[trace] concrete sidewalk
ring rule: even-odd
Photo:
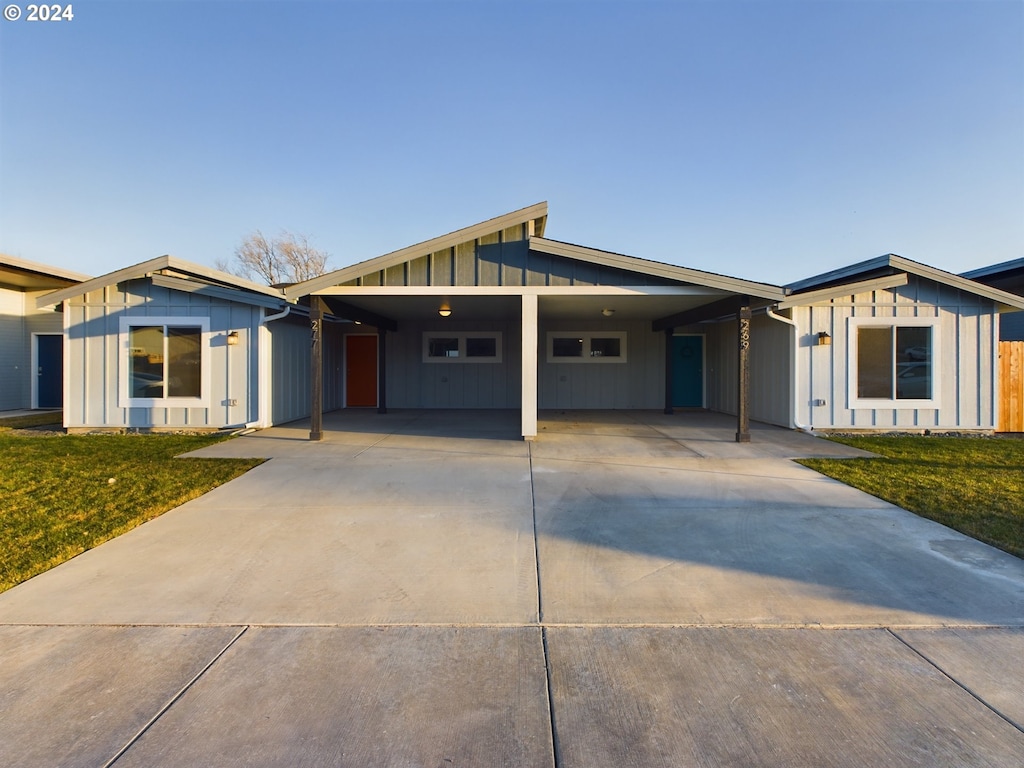
[[[730,421],[713,415],[616,412],[543,414],[536,443],[518,441],[515,412],[399,412],[384,416],[352,411],[328,415],[326,440],[309,444],[303,424],[268,430],[203,450],[203,455],[270,456],[271,460],[232,482],[0,596],[0,764],[9,765],[311,765],[720,766],[830,765],[1017,766],[1024,751],[1024,562],[790,463],[798,455],[850,455],[847,448],[784,430],[757,426],[751,445],[734,444]]]

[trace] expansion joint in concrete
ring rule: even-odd
[[[1002,720],[1020,732],[1024,734],[1024,727],[1007,716],[994,707],[963,683],[952,676],[935,662],[894,631],[887,628],[887,632],[913,653],[934,669],[941,675],[966,693]]]
[[[104,764],[102,768],[110,768],[182,697],[242,636],[248,630],[248,626],[244,626],[204,667],[158,710],[155,715]]]

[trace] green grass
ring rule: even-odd
[[[174,459],[176,455],[223,440],[223,436],[166,435],[54,435],[32,436],[0,430],[0,592],[7,589],[202,494],[258,465],[262,460],[240,459]]]
[[[1024,557],[1024,440],[921,436],[858,436],[830,438],[839,442],[877,454],[882,458],[837,460],[819,459],[801,460],[801,464],[927,518],[934,520],[1015,555]]]

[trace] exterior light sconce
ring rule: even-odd
[[[606,308],[601,310],[601,314],[605,317],[612,317],[615,313],[615,309]]]
[[[438,314],[442,317],[447,318],[453,313],[450,307],[447,303],[443,303],[438,310]]]
[[[232,346],[238,345],[239,341],[239,335],[238,331],[232,331],[227,334],[227,345]]]
[[[832,338],[828,333],[823,331],[817,334],[817,346],[830,346],[832,342]]]

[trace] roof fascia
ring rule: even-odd
[[[339,284],[431,253],[458,245],[512,226],[547,217],[547,202],[542,202],[455,231],[414,245],[367,260],[291,286],[285,289],[285,295],[291,299],[312,294],[326,287]]]
[[[821,302],[825,302],[840,297],[903,286],[908,283],[908,276],[905,272],[900,274],[856,282],[847,283],[818,290],[795,294],[777,304],[776,309],[787,309],[800,306],[806,306]]]
[[[978,295],[1010,308],[1024,309],[1024,297],[996,289],[973,280],[893,254],[886,255],[790,284],[786,287],[796,292],[819,285],[833,283],[835,287],[842,287],[840,281],[883,268],[891,268],[941,283],[957,289]]]
[[[861,274],[883,268],[892,266],[891,261],[892,254],[887,254],[823,273],[788,284],[786,288],[794,292],[813,288],[828,283],[847,280]]]
[[[151,276],[152,284],[174,290],[229,300],[234,302],[263,307],[281,309],[287,303],[282,294],[275,297],[251,292],[246,290],[199,282],[183,278],[159,274]]]
[[[73,286],[38,297],[36,301],[37,309],[42,309],[81,295],[112,285],[129,280],[142,278],[165,269],[171,269],[201,277],[222,285],[278,298],[283,299],[283,294],[280,290],[257,284],[241,278],[167,255],[164,255],[94,278]]]
[[[1000,276],[1004,273],[1024,269],[1024,258],[1020,258],[968,271],[960,274],[960,277],[975,280],[982,277],[991,277]]]
[[[89,280],[91,276],[83,274],[3,254],[0,254],[0,267],[8,266],[20,270],[80,283]]]
[[[941,270],[918,262],[890,254],[890,259],[893,266],[919,276],[933,280],[967,292],[975,294],[1011,308],[1024,309],[1024,297],[988,286],[982,283]]]
[[[589,262],[613,268],[695,284],[735,293],[773,300],[782,300],[787,292],[781,287],[658,262],[537,237],[530,237],[530,248],[545,253]]]

